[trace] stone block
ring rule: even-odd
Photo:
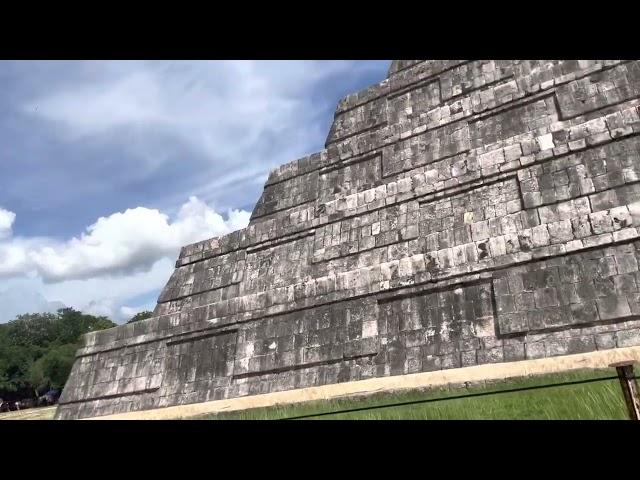
[[[596,302],[600,318],[603,320],[608,320],[626,317],[631,315],[631,310],[628,302],[626,296],[621,294],[619,295],[614,295],[596,299]]]

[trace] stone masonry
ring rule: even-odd
[[[640,345],[640,61],[394,60],[386,80],[340,101],[323,151],[282,166],[271,173],[246,229],[184,247],[151,319],[85,335],[55,417],[73,419],[258,394],[370,378]]]

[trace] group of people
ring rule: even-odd
[[[17,409],[15,405],[16,402],[10,402],[4,401],[1,397],[0,399],[0,413],[2,413],[15,410]]]
[[[48,406],[56,404],[61,393],[57,390],[50,390],[45,394],[36,399],[26,399],[13,402],[5,401],[0,397],[0,412],[4,412],[15,411],[38,406]]]

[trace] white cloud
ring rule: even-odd
[[[84,62],[83,74],[74,76],[62,86],[41,93],[23,105],[23,112],[47,121],[61,137],[73,143],[89,139],[92,144],[106,142],[124,148],[138,159],[136,170],[145,164],[148,172],[154,171],[183,151],[208,161],[211,168],[196,173],[185,171],[184,176],[190,179],[190,191],[206,201],[213,200],[231,205],[246,204],[245,196],[239,203],[234,197],[245,195],[244,191],[232,188],[241,180],[250,184],[253,177],[263,175],[274,167],[313,152],[319,148],[327,134],[326,113],[319,115],[319,111],[331,111],[336,105],[320,104],[315,87],[333,76],[351,76],[379,68],[378,63],[350,61],[182,61],[108,62]],[[168,139],[176,150],[169,155],[165,142],[158,142],[159,138]],[[184,195],[184,191],[170,194]]]
[[[9,243],[0,244],[0,274],[7,276],[24,273],[28,265],[27,250],[20,240]]]
[[[18,315],[26,313],[37,313],[54,312],[66,305],[62,302],[58,301],[48,301],[37,289],[25,288],[22,286],[11,286],[5,290],[0,291],[0,324],[14,319]]]
[[[16,217],[15,213],[0,207],[0,277],[7,276],[25,274],[29,268],[29,262],[28,253],[31,248],[36,248],[41,244],[41,240],[37,238],[26,239],[20,238],[13,238],[12,226],[15,221]]]
[[[80,280],[70,280],[54,283],[44,283],[39,276],[31,283],[47,298],[55,298],[81,309],[85,308],[93,301],[101,303],[106,299],[113,299],[121,305],[131,298],[140,296],[157,291],[164,287],[175,267],[175,257],[166,256],[155,262],[150,270],[121,275],[98,276],[93,278]],[[153,299],[155,305],[156,295]]]
[[[2,280],[3,288],[0,292],[0,323],[10,321],[20,314],[53,311],[66,305],[94,315],[104,315],[119,323],[127,321],[138,311],[148,310],[153,311],[156,305],[157,293],[166,283],[174,267],[174,259],[164,258],[154,264],[150,271],[120,276],[97,277],[85,280],[73,280],[56,283],[44,283],[40,277],[15,277]],[[147,297],[146,300],[131,303],[130,298],[141,296]]]
[[[83,312],[97,316],[104,316],[118,323],[124,323],[131,319],[136,314],[146,310],[151,311],[155,308],[155,304],[146,304],[133,307],[121,304],[121,301],[115,298],[103,298],[98,300],[94,300],[88,303],[82,310]]]
[[[136,306],[121,308],[126,300],[162,288],[173,270],[175,260],[181,247],[194,242],[222,235],[244,227],[248,224],[250,213],[242,210],[230,210],[225,218],[211,207],[194,196],[180,208],[174,219],[156,209],[138,207],[100,218],[79,236],[63,242],[52,239],[11,237],[0,241],[0,273],[6,278],[29,275],[32,280],[23,291],[43,293],[42,301],[29,303],[29,295],[21,302],[15,288],[11,292],[11,304],[19,307],[4,308],[0,297],[0,322],[15,314],[16,309],[40,308],[47,298],[56,298],[71,306],[99,314],[105,314],[122,321]]]
[[[12,226],[17,215],[13,212],[0,208],[0,239],[6,238],[12,236]]]
[[[3,261],[0,273],[11,274],[33,270],[47,282],[59,282],[67,280],[93,278],[98,276],[148,271],[155,262],[164,257],[175,257],[181,246],[209,238],[222,235],[244,227],[248,224],[250,212],[231,210],[226,219],[206,204],[195,197],[191,197],[181,208],[173,221],[165,214],[156,209],[138,207],[100,218],[80,235],[65,242],[41,239],[36,242],[18,238],[0,244],[0,257]]]
[[[27,105],[27,111],[32,110],[51,120],[64,122],[70,129],[68,133],[76,138],[101,132],[116,126],[164,123],[161,101],[155,79],[146,72],[135,72],[117,81],[102,84],[96,83],[85,85],[74,91],[68,90],[35,100],[33,104]]]
[[[148,303],[144,305],[140,305],[132,307],[131,306],[123,305],[119,307],[119,315],[125,320],[129,320],[138,313],[145,311],[153,311],[156,305],[155,303],[151,304],[152,303]]]
[[[114,315],[118,310],[116,305],[114,299],[108,298],[102,298],[98,300],[92,300],[84,307],[83,312],[93,315],[98,316],[105,316],[109,318],[113,319]]]
[[[217,61],[201,62],[180,61],[176,62],[103,62],[92,64],[102,80],[96,81],[97,75],[75,80],[74,84],[35,98],[24,106],[24,111],[59,124],[69,139],[76,140],[84,137],[106,134],[120,128],[138,127],[147,131],[157,129],[171,131],[193,144],[218,155],[222,152],[241,152],[266,130],[283,130],[298,123],[301,114],[308,118],[315,113],[304,109],[309,106],[299,96],[327,75],[353,67],[350,62],[291,62]]]
[[[31,287],[42,292],[45,297],[59,299],[68,305],[95,315],[104,315],[117,322],[125,322],[138,311],[155,309],[158,292],[164,287],[175,267],[175,256],[161,258],[147,271],[115,276],[103,276],[82,280],[71,280],[55,283],[44,283],[40,277],[29,283]],[[143,296],[148,297],[147,303],[131,303],[130,299]],[[129,315],[131,311],[135,312]]]

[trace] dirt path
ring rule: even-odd
[[[54,416],[56,409],[55,405],[50,407],[34,408],[17,411],[2,413],[0,413],[0,420],[52,420]]]

